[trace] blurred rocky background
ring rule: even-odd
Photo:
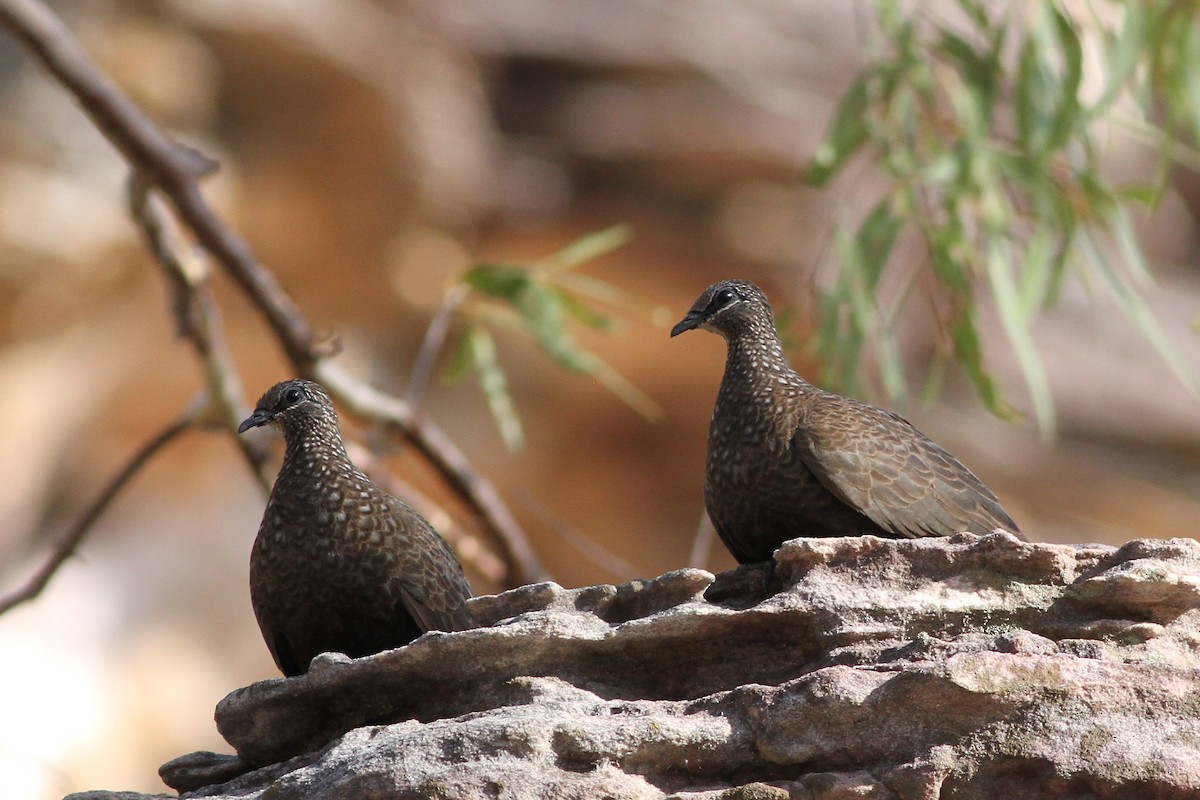
[[[869,173],[825,191],[805,187],[803,173],[841,95],[861,65],[871,14],[864,2],[551,1],[130,1],[56,5],[92,55],[157,121],[222,162],[205,191],[320,329],[340,336],[345,367],[387,389],[402,391],[423,335],[448,286],[473,263],[536,262],[591,231],[628,222],[634,238],[583,269],[621,288],[623,327],[612,334],[579,330],[580,340],[662,406],[661,419],[649,421],[591,379],[564,372],[524,337],[500,335],[498,346],[527,441],[518,453],[507,450],[474,383],[435,381],[423,405],[503,492],[553,577],[567,587],[653,576],[691,563],[699,521],[706,426],[723,364],[723,345],[712,335],[669,340],[666,332],[708,282],[735,274],[762,283],[779,309],[792,308],[793,361],[804,374],[817,375],[810,349],[814,289],[826,277],[833,224],[872,192]],[[140,474],[41,598],[0,618],[0,766],[18,797],[52,797],[95,786],[160,791],[156,766],[185,751],[223,748],[211,709],[229,690],[275,673],[250,611],[245,572],[265,497],[226,436],[196,432],[175,443]],[[131,454],[178,415],[204,387],[191,351],[175,337],[163,282],[125,212],[126,167],[69,98],[6,34],[0,41],[0,562],[4,590],[18,585]],[[1200,407],[1125,320],[1084,284],[1067,284],[1061,305],[1034,325],[1057,405],[1060,436],[1047,443],[1030,422],[1006,423],[987,415],[966,382],[952,373],[939,401],[898,409],[983,476],[1032,540],[1118,544],[1132,537],[1195,536],[1200,515]],[[1195,213],[1200,197],[1194,174],[1179,174],[1155,214],[1137,222],[1160,283],[1146,290],[1155,315],[1190,363],[1200,363],[1200,341],[1187,329],[1200,307]],[[290,373],[276,343],[235,287],[216,281],[248,400]],[[393,446],[384,452],[394,474],[448,509],[439,526],[471,531],[472,521],[414,453]],[[986,359],[1014,404],[1024,406],[1017,361],[985,309]],[[1134,175],[1155,165],[1146,147],[1116,135],[1107,145],[1114,170]],[[916,317],[902,321],[906,360],[915,370],[931,358],[933,326]],[[719,546],[694,563],[714,571],[733,566]],[[376,434],[347,418],[345,426],[369,442]],[[476,592],[500,589],[475,569]]]

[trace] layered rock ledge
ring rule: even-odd
[[[216,708],[216,725],[238,755],[190,754],[163,766],[163,779],[190,797],[229,800],[304,798],[770,798],[916,800],[939,798],[1200,798],[1200,542],[1136,540],[1120,548],[1026,543],[1001,534],[890,542],[872,537],[793,540],[778,551],[775,570],[755,566],[721,574],[685,569],[650,581],[568,590],[547,582],[472,601],[482,628],[453,634],[431,633],[400,649],[357,660],[325,654],[301,677],[266,680],[232,693]],[[152,797],[127,793],[87,792],[75,800]]]

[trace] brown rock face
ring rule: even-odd
[[[217,707],[217,725],[241,757],[194,754],[164,767],[168,782],[207,798],[373,797],[874,798],[895,800],[1017,798],[1200,798],[1200,542],[1135,540],[1122,548],[1028,544],[1006,535],[964,536],[891,541],[870,536],[791,541],[781,548],[770,591],[765,569],[745,568],[718,576],[688,569],[643,582],[569,590],[545,583],[471,601],[482,629],[425,635],[408,646],[355,661],[324,655],[301,677],[264,681],[231,694]]]

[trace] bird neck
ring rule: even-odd
[[[282,471],[300,471],[324,473],[332,467],[351,464],[336,423],[328,423],[318,419],[309,424],[285,431],[286,445]]]
[[[773,326],[755,326],[727,338],[727,357],[722,390],[759,392],[771,392],[773,388],[782,385],[781,378],[792,384],[801,378],[791,369],[784,354],[780,340]]]

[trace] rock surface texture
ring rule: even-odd
[[[807,800],[981,798],[1200,798],[1200,542],[1137,540],[1121,547],[1033,544],[1000,534],[907,540],[861,537],[790,541],[778,551],[776,571],[751,566],[718,576],[687,569],[644,582],[569,590],[543,583],[471,602],[482,629],[427,634],[406,647],[357,660],[321,655],[305,676],[264,681],[230,694],[216,709],[217,726],[239,755],[192,754],[163,766],[164,779],[196,798],[705,798],[803,798]],[[76,800],[144,796],[90,791]]]

